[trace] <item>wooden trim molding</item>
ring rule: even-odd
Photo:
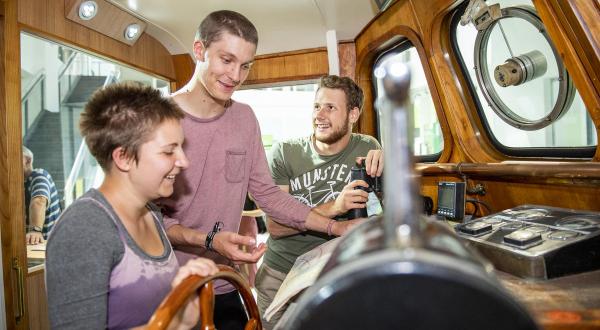
[[[325,47],[289,52],[277,53],[259,56],[256,57],[249,75],[244,85],[266,84],[287,81],[296,81],[314,79],[327,74],[329,70],[328,66],[327,51]]]
[[[195,68],[195,64],[193,58],[188,54],[181,54],[177,55],[172,56],[175,73],[175,79],[174,83],[175,85],[173,91],[181,89],[182,87],[186,85],[193,75]]]
[[[432,68],[433,81],[443,95],[441,100],[448,122],[453,123],[450,127],[454,146],[450,161],[457,162],[496,162],[506,158],[493,147],[483,129],[475,106],[462,73],[457,63],[450,38],[451,13],[461,2],[450,0],[437,0],[432,3],[413,1],[415,11],[415,16],[419,18],[419,23],[423,28],[423,35],[424,47]],[[436,11],[432,12],[433,7]]]
[[[567,33],[575,38],[570,38],[574,48],[576,48],[578,56],[590,77],[596,91],[600,96],[600,26],[598,23],[600,20],[600,5],[598,1],[594,2],[587,0],[565,0],[558,1],[554,0],[552,3],[554,7],[565,19],[562,23]]]
[[[597,140],[600,140],[600,84],[598,80],[600,76],[599,41],[600,27],[597,22],[600,18],[600,11],[588,0],[532,0],[551,38],[560,52],[565,65],[596,127]],[[600,145],[598,145],[592,161],[600,161]]]
[[[19,311],[18,275],[13,266],[13,260],[17,259],[16,263],[24,273],[27,269],[25,249],[25,243],[23,198],[24,194],[21,143],[20,64],[20,38],[17,20],[18,0],[3,0],[2,5],[2,15],[0,19],[0,75],[0,230],[1,233],[4,303],[6,311],[6,324],[8,329],[27,329],[27,305],[23,306],[25,310]],[[17,319],[22,312],[26,314]]]
[[[147,24],[142,20],[138,18],[109,2],[105,0],[95,0],[97,7],[97,13],[92,19],[86,20],[79,17],[79,7],[84,0],[65,0],[65,17],[74,22],[82,25],[128,45],[133,45],[137,41],[139,37],[130,40],[125,37],[125,29],[131,24],[137,24],[139,28],[138,36],[140,36],[146,28]]]
[[[356,50],[354,42],[340,42],[338,45],[338,49],[340,69],[340,76],[344,77],[348,77],[355,81],[356,81]]]
[[[374,91],[372,77],[372,70],[377,54],[402,38],[407,38],[415,47],[420,57],[441,128],[444,141],[444,147],[439,161],[449,161],[454,148],[452,132],[447,120],[442,101],[443,101],[434,80],[433,71],[426,48],[419,33],[420,28],[418,23],[414,21],[415,17],[411,1],[397,1],[381,15],[376,18],[382,20],[383,24],[370,24],[368,28],[363,30],[360,36],[356,39],[357,59],[356,69],[357,73],[356,81],[365,93],[365,99],[363,112],[357,129],[362,133],[373,135],[377,132],[376,112],[373,108],[374,100]]]
[[[595,180],[597,183],[600,178],[600,163],[583,163],[561,162],[538,162],[532,161],[524,162],[518,162],[511,161],[499,163],[448,163],[426,164],[417,164],[416,168],[423,176],[440,175],[455,175],[460,176],[464,175],[482,177],[495,177],[499,178],[510,177],[547,178],[574,180]]]
[[[130,46],[65,18],[65,0],[18,0],[18,20],[20,28],[40,36],[78,48],[115,61],[120,62],[144,72],[169,80],[175,80],[176,76],[171,55],[161,43],[144,32],[134,45]]]

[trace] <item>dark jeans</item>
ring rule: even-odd
[[[232,292],[215,296],[215,302],[214,321],[217,330],[243,330],[248,319],[245,310],[241,297],[237,291]]]

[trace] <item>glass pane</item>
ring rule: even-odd
[[[104,176],[102,171],[83,143],[78,127],[79,117],[87,101],[94,91],[109,84],[125,80],[136,81],[155,87],[167,94],[169,93],[169,82],[69,47],[42,39],[26,33],[21,33],[21,58],[23,142],[34,154],[34,168],[42,168],[48,171],[55,182],[63,207],[67,206],[74,200],[90,188],[98,186]]]
[[[413,148],[415,156],[422,156],[433,155],[441,152],[443,148],[443,138],[440,126],[424,72],[418,53],[412,45],[411,47],[399,52],[393,52],[377,61],[374,69],[383,66],[388,60],[397,59],[408,65],[411,71],[410,98],[408,108],[412,113],[414,120],[414,126],[412,131],[414,132],[414,143]],[[379,135],[383,137],[383,128],[379,119]],[[377,81],[376,92],[383,90]]]
[[[527,119],[536,120],[542,119],[552,111],[559,94],[559,79],[558,68],[551,48],[541,33],[530,23],[520,18],[508,18],[500,19],[504,35],[498,23],[493,27],[485,55],[488,63],[488,71],[491,75],[492,87],[504,103],[516,114]],[[503,146],[513,148],[525,148],[580,147],[595,146],[597,142],[596,134],[591,128],[592,122],[578,92],[576,92],[573,101],[566,114],[550,125],[540,129],[526,131],[510,125],[503,120],[493,111],[485,97],[477,80],[475,65],[477,29],[471,24],[464,26],[457,24],[455,33],[459,54],[463,59],[466,71],[476,92],[482,107],[483,119],[489,127],[491,135]],[[538,50],[543,56],[547,65],[547,71],[539,77],[517,86],[502,87],[493,79],[494,69],[511,57],[508,44],[514,56],[530,53]],[[527,0],[504,0],[502,1],[487,1],[487,5],[499,4],[503,8],[519,5],[533,6],[532,2]]]
[[[312,134],[312,111],[315,95],[318,85],[316,84],[304,84],[300,85],[293,85],[256,89],[249,89],[237,91],[233,97],[237,101],[251,105],[256,115],[260,125],[264,147],[268,151],[273,143],[280,141],[284,141],[293,138],[303,137]]]

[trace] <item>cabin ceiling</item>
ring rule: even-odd
[[[173,54],[191,53],[195,32],[201,20],[209,13],[216,10],[225,9],[237,11],[249,18],[255,25],[259,33],[259,40],[257,55],[267,54],[326,46],[326,31],[335,29],[338,41],[353,40],[367,23],[377,14],[378,10],[373,0],[208,0],[178,0],[174,1],[156,0],[108,0],[116,5],[131,12],[149,23],[147,32],[158,40]]]

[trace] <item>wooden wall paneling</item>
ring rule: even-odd
[[[48,312],[46,288],[45,285],[44,270],[39,270],[27,275],[27,304],[29,312],[29,330],[45,330],[50,329]]]
[[[123,63],[140,70],[168,80],[175,80],[176,77],[172,58],[167,49],[158,41],[144,32],[133,46],[129,46],[65,18],[65,0],[19,0],[18,13],[18,21],[23,29],[47,38],[89,51],[101,56]]]
[[[365,90],[365,104],[359,124],[360,133],[375,135],[377,131],[376,113],[373,107],[374,99],[372,75],[372,69],[375,58],[379,52],[405,36],[412,42],[419,54],[430,90],[440,124],[444,141],[444,148],[440,157],[440,161],[448,161],[454,148],[452,140],[450,127],[443,109],[442,96],[439,92],[432,73],[435,69],[431,65],[427,51],[427,47],[422,44],[423,37],[420,33],[421,27],[415,19],[415,13],[411,1],[398,1],[368,25],[359,35],[356,40],[357,58],[356,70],[357,74],[356,82]]]
[[[340,76],[344,77],[348,77],[356,82],[356,50],[354,42],[340,42],[338,45],[338,53],[340,69]]]
[[[357,77],[355,81],[362,89],[364,98],[363,103],[363,107],[360,118],[353,127],[353,132],[376,136],[378,131],[377,124],[377,118],[375,110],[373,105],[375,97],[374,96],[374,90],[372,86],[373,81],[369,78],[370,79],[362,79]]]
[[[566,162],[515,162],[513,163],[501,163],[479,164],[469,163],[421,164],[417,165],[417,172],[421,174],[421,191],[434,199],[435,205],[437,197],[437,182],[442,181],[462,181],[466,178],[468,187],[473,187],[477,184],[482,184],[486,190],[485,196],[467,196],[471,198],[477,198],[489,204],[495,212],[523,204],[535,204],[596,211],[600,211],[600,164],[585,162],[578,163]]]
[[[518,182],[506,182],[501,179],[499,180],[480,178],[468,179],[467,183],[469,187],[473,187],[477,184],[483,185],[486,190],[486,194],[482,196],[467,195],[467,198],[472,199],[480,200],[492,207],[491,211],[486,209],[480,205],[478,214],[479,216],[486,215],[521,205],[529,204],[534,205],[542,205],[590,211],[600,211],[600,204],[598,198],[600,191],[599,186],[584,186],[554,185]],[[441,181],[462,181],[458,178],[445,176],[426,176],[422,178],[421,193],[434,199],[434,209],[437,209],[437,184]],[[473,213],[474,207],[470,204],[468,208],[468,213]]]
[[[376,16],[359,34],[355,40],[357,57],[356,62],[356,82],[364,90],[364,102],[363,111],[356,127],[358,132],[375,136],[377,133],[377,118],[374,106],[375,96],[372,77],[372,70],[377,54],[394,43],[401,40],[401,38],[416,28],[416,23],[411,12],[409,1],[398,1],[393,4],[385,11]]]
[[[174,82],[175,86],[174,91],[180,89],[187,84],[193,75],[195,68],[195,62],[189,54],[181,54],[177,55],[172,56],[175,73],[176,78]]]
[[[93,19],[88,20],[84,20],[79,17],[79,7],[84,0],[65,0],[65,15],[68,19],[101,33],[125,44],[132,45],[137,41],[137,38],[130,40],[125,38],[124,31],[131,24],[138,23],[140,35],[146,28],[146,22],[125,11],[113,4],[105,0],[96,0],[97,8],[97,13]]]
[[[284,58],[278,57],[273,57],[261,58],[257,57],[254,62],[252,66],[251,70],[244,84],[245,85],[259,84],[277,82],[284,81],[283,77],[279,77],[279,72],[285,72],[285,62]]]
[[[319,51],[314,52],[310,51],[309,52],[300,54],[292,54],[284,57],[285,69],[284,74],[288,76],[297,77],[308,77],[304,79],[319,77],[329,72],[327,57],[327,52]]]
[[[19,64],[20,54],[19,50],[20,40],[17,19],[17,0],[4,0],[2,3],[0,19],[0,121],[0,231],[1,235],[4,294],[7,329],[25,329],[27,325],[26,305],[24,313],[18,323],[16,317],[20,312],[18,306],[17,274],[13,267],[13,259],[16,258],[23,272],[27,271],[26,265],[25,246],[23,195],[23,174],[21,148],[20,68]]]
[[[600,34],[600,28],[597,23],[600,15],[597,7],[589,2],[589,7],[585,5],[583,1],[576,1],[568,0],[569,4],[563,3],[563,0],[533,0],[536,9],[555,45],[559,50],[564,63],[574,83],[588,110],[596,128],[597,137],[600,141],[600,89],[593,86],[600,84],[597,80],[599,76],[598,58],[596,54],[589,54],[593,59],[586,58],[588,53],[596,53],[598,48],[598,36],[589,37],[588,32],[592,34]],[[600,161],[600,145],[597,149],[593,161]],[[579,9],[588,10],[593,10],[584,16],[580,15]],[[580,19],[591,19],[591,22],[584,21],[580,23]],[[588,70],[597,70],[592,73]],[[588,48],[595,49],[587,51]]]
[[[498,161],[505,157],[495,150],[484,132],[471,95],[466,89],[466,79],[459,79],[462,75],[454,56],[450,39],[450,24],[451,18],[449,14],[459,5],[461,1],[451,0],[437,0],[432,2],[413,1],[416,15],[425,29],[427,34],[423,36],[424,47],[428,54],[435,84],[443,94],[442,101],[444,111],[451,125],[452,141],[455,147],[449,161],[456,162],[487,162]]]
[[[493,177],[497,178],[520,177],[531,180],[536,178],[558,183],[562,180],[569,184],[575,184],[579,181],[584,182],[588,181],[597,186],[600,181],[600,164],[592,162],[544,162],[523,161],[519,162],[491,163],[446,163],[424,164],[417,164],[416,169],[424,175],[465,175],[475,177]]]
[[[525,204],[544,205],[582,210],[600,211],[600,205],[598,198],[600,191],[599,187],[539,184],[523,183],[508,183],[500,181],[473,180],[473,183],[480,183],[485,186],[487,192],[485,196],[479,197],[494,207],[493,212],[497,212],[506,209]]]
[[[249,75],[244,85],[263,84],[290,81],[298,81],[302,80],[315,79],[323,75],[328,74],[328,65],[327,52],[326,48],[314,48],[297,51],[278,53],[256,56],[255,60]]]
[[[583,64],[586,68],[586,72],[589,74],[596,91],[600,91],[600,1],[579,0],[559,1],[554,0],[554,4],[559,7],[566,20],[566,24],[567,32],[576,36],[576,39],[570,38]]]
[[[569,26],[575,36],[569,38],[576,48],[579,56],[594,87],[596,102],[586,103],[588,110],[596,128],[600,128],[600,43],[600,1],[578,0],[571,0],[569,1],[555,1],[556,5],[561,6],[562,11],[568,20]],[[600,147],[597,147],[595,161],[600,160]],[[600,129],[597,129],[597,140],[600,140]]]

